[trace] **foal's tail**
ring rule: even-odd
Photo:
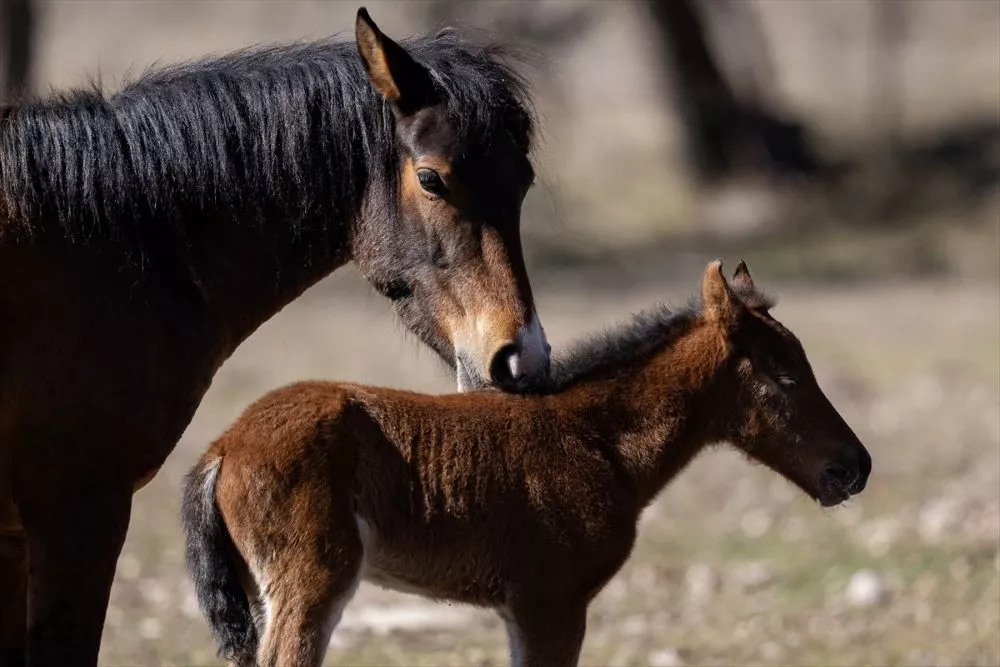
[[[255,665],[259,639],[248,599],[238,574],[237,561],[240,557],[217,506],[215,492],[221,457],[207,462],[203,460],[186,476],[183,487],[182,522],[186,537],[186,564],[195,586],[199,605],[208,622],[212,634],[219,646],[219,656],[228,662],[240,665]]]

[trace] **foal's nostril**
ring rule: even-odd
[[[519,352],[516,344],[508,344],[501,348],[494,356],[490,365],[490,374],[492,382],[499,387],[509,388],[515,386],[522,375],[519,365]]]
[[[826,481],[833,483],[838,487],[846,490],[854,484],[858,477],[858,473],[838,463],[831,463],[824,466],[821,472],[821,477]]]

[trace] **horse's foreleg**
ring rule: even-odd
[[[18,495],[18,507],[26,534],[30,562],[28,586],[27,655],[28,666],[70,665],[84,667],[97,664],[104,621],[117,561],[127,531],[131,507],[131,486],[114,487],[105,480],[90,479],[88,475],[81,475],[68,484],[41,484]]]
[[[22,667],[26,661],[26,649],[25,638],[27,615],[27,555],[25,537],[22,532],[6,531],[0,525],[0,667]]]

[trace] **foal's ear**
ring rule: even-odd
[[[385,35],[373,21],[365,8],[358,9],[356,24],[356,39],[358,50],[367,73],[375,88],[392,106],[397,113],[404,115],[410,114],[432,103],[434,89],[430,75],[426,68],[419,64],[398,44]]]
[[[735,270],[733,278],[733,285],[751,290],[755,289],[754,283],[747,266],[745,262],[741,259]]]
[[[706,319],[716,322],[727,318],[733,310],[735,298],[722,272],[722,260],[716,260],[708,264],[703,276],[702,287],[702,298],[703,312]]]

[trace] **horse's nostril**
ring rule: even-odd
[[[498,386],[505,388],[509,388],[515,386],[520,378],[522,373],[519,367],[519,352],[516,344],[509,344],[501,348],[494,356],[490,365],[490,373],[492,382]]]

